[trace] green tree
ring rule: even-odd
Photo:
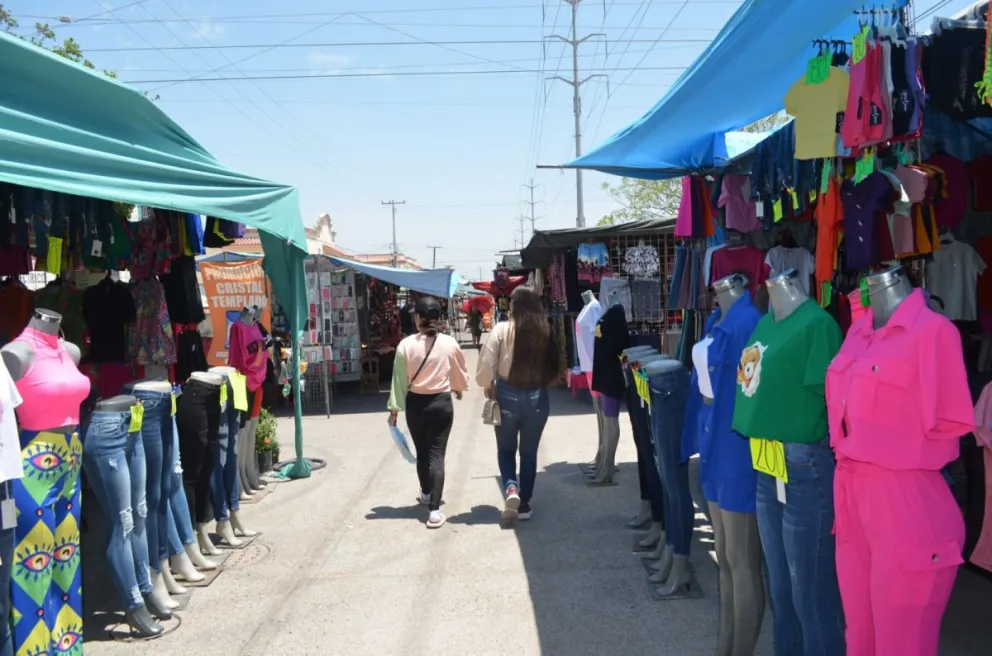
[[[26,40],[39,47],[47,49],[69,60],[95,70],[96,66],[88,59],[84,55],[78,42],[71,37],[60,41],[52,27],[46,23],[34,22],[34,32]],[[14,31],[21,25],[10,11],[0,4],[0,28],[7,33],[23,39],[26,38]],[[108,77],[117,78],[116,72],[108,70],[103,71]]]
[[[625,177],[617,184],[603,183],[602,188],[621,206],[600,219],[596,225],[603,226],[640,220],[672,218],[676,216],[681,200],[681,180],[677,178],[666,180],[647,180]],[[756,133],[768,131],[786,122],[790,118],[783,112],[778,112],[745,126],[742,131]]]

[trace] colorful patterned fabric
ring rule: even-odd
[[[130,334],[129,354],[133,362],[142,366],[174,364],[177,360],[175,342],[172,336],[171,323],[163,287],[157,279],[150,279],[136,284],[131,291],[135,304],[137,320]]]
[[[138,224],[136,232],[136,242],[134,246],[131,267],[132,280],[140,281],[147,280],[157,275],[168,272],[173,255],[172,250],[172,240],[167,217],[160,216],[156,213],[152,219],[143,218]]]
[[[11,584],[13,639],[15,656],[33,656],[41,654],[67,654],[77,656],[83,655],[82,594],[79,527],[81,492],[79,481],[82,447],[78,432],[69,433],[22,431],[21,438],[24,478],[10,482],[18,513],[15,535],[15,551]]]

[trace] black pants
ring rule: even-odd
[[[176,421],[179,435],[180,457],[184,480],[193,483],[194,489],[193,509],[195,523],[209,522],[213,514],[210,505],[210,483],[214,462],[214,455],[219,446],[220,410],[220,387],[191,379],[185,386],[177,404]]]
[[[448,440],[453,421],[453,405],[450,393],[430,395],[423,395],[410,392],[406,398],[406,416],[408,429],[416,450],[417,460],[417,471],[422,493],[430,495],[430,510],[438,510],[441,505],[445,474],[444,460]]]

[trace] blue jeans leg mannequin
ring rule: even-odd
[[[832,532],[834,517],[833,491],[834,461],[829,445],[825,441],[815,444],[785,443],[785,458],[789,482],[784,484],[785,504],[779,500],[776,478],[758,472],[757,495],[757,520],[767,571],[767,583],[773,616],[776,653],[809,656],[832,656],[845,653],[844,621],[835,564],[835,544]]]
[[[695,514],[689,484],[688,463],[681,458],[681,439],[689,390],[690,374],[684,367],[650,376],[648,381],[651,395],[651,410],[652,433],[656,461],[664,493],[666,531],[665,538],[672,557],[671,569],[667,573],[664,562],[650,581],[665,583],[657,592],[664,595],[684,593],[691,582],[691,569],[689,561]]]
[[[496,398],[501,408],[501,424],[495,427],[498,461],[503,492],[512,484],[518,487],[522,504],[530,504],[536,480],[538,450],[542,434],[549,417],[550,405],[547,389],[527,390],[514,387],[503,381],[499,381],[496,390]],[[519,449],[520,458],[519,479],[517,475],[517,455]]]
[[[236,453],[237,434],[231,435],[228,419],[228,413],[233,407],[233,395],[229,387],[227,401],[221,410],[218,435],[218,446],[213,452],[214,463],[211,476],[210,487],[210,500],[216,522],[216,530],[222,541],[229,546],[240,546],[244,543],[235,535],[231,520],[230,495],[225,484],[225,475],[231,450],[231,443],[234,443]]]
[[[171,476],[172,442],[170,433],[171,427],[171,395],[141,390],[133,390],[132,394],[141,401],[144,408],[141,436],[146,460],[146,471],[148,515],[147,524],[148,550],[151,568],[157,573],[162,574],[162,562],[168,559],[168,530],[167,526],[168,502],[172,480]]]
[[[130,413],[108,412],[95,412],[85,432],[83,454],[84,468],[109,525],[106,554],[111,576],[125,609],[131,611],[145,605],[143,597],[152,593],[153,587],[149,572],[148,544],[146,530],[147,503],[146,498],[146,467],[145,456],[140,432],[129,433]]]

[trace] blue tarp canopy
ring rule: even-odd
[[[453,296],[458,285],[460,278],[453,269],[421,270],[413,270],[380,266],[329,256],[321,256],[337,266],[351,269],[388,283],[425,294],[440,298],[449,298]]]
[[[226,168],[158,106],[139,91],[11,35],[0,33],[0,162],[0,180],[19,185],[87,197],[224,218],[258,228],[265,255],[263,265],[279,298],[284,304],[294,329],[294,366],[298,358],[299,327],[303,327],[307,309],[303,265],[308,250],[296,188],[267,181]],[[309,476],[309,465],[302,456],[302,427],[298,376],[294,376],[297,462],[289,473],[293,477]]]
[[[617,175],[649,179],[662,179],[725,166],[731,160],[752,148],[733,131],[783,109],[784,99],[790,87],[805,73],[806,62],[817,53],[812,41],[820,39],[850,40],[859,28],[855,11],[865,7],[862,0],[745,0],[710,45],[649,112],[589,153],[565,165],[570,168],[591,169]],[[907,0],[894,0],[885,6],[903,7]]]

